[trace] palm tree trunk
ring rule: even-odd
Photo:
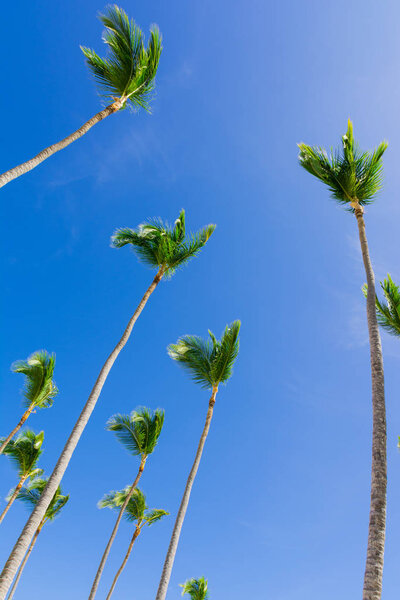
[[[361,248],[368,286],[367,301],[367,316],[369,335],[372,385],[373,430],[372,447],[372,467],[369,527],[366,563],[363,592],[363,600],[381,600],[386,520],[387,459],[386,452],[386,421],[383,361],[380,335],[376,315],[375,296],[375,280],[369,254],[362,207],[359,205],[354,207],[358,225]]]
[[[212,418],[216,395],[218,391],[218,387],[212,389],[212,394],[209,403],[205,424],[198,446],[194,462],[187,480],[186,485],[175,523],[169,546],[164,564],[162,573],[156,597],[156,600],[165,600],[180,536],[190,497],[191,492],[201,459],[205,443],[209,430]]]
[[[125,567],[133,547],[134,543],[141,531],[142,530],[137,526],[133,535],[126,554],[123,561],[114,578],[113,582],[107,595],[106,600],[110,600],[111,596],[113,592],[118,579]]]
[[[0,446],[0,454],[2,454],[4,450],[8,443],[21,428],[30,415],[34,407],[32,404],[24,413],[18,424],[16,426],[5,439]]]
[[[103,366],[87,401],[69,437],[36,507],[31,514],[6,563],[0,577],[0,600],[4,600],[13,579],[32,538],[47,509],[68,466],[70,460],[96,404],[108,375],[117,357],[126,344],[129,338],[134,325],[151,295],[164,275],[164,270],[160,268],[129,322],[121,338],[107,359]]]
[[[132,496],[141,476],[142,475],[147,457],[145,455],[141,461],[137,476],[136,477],[124,502],[121,507],[115,524],[101,560],[92,586],[88,600],[93,600],[95,597],[102,573],[112,545],[117,533],[122,517],[131,497]]]
[[[44,519],[38,527],[24,558],[20,566],[16,577],[7,600],[12,600],[17,586],[21,577],[23,570],[30,555],[37,540],[39,534],[45,521]]]
[[[120,98],[99,112],[86,122],[77,130],[73,133],[60,141],[48,147],[43,150],[33,158],[7,171],[0,175],[0,188],[20,176],[30,171],[52,155],[61,150],[84,135],[96,124],[105,118],[119,110],[122,105],[122,100]]]
[[[21,478],[12,495],[9,501],[4,510],[0,516],[0,522],[1,524],[3,520],[20,491],[24,483],[28,476],[29,475],[26,475]]]

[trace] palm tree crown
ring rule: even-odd
[[[208,389],[216,387],[221,383],[226,383],[231,376],[233,371],[233,366],[239,351],[239,334],[241,322],[238,319],[226,327],[222,335],[221,340],[217,340],[214,334],[209,330],[210,339],[205,340],[197,336],[191,335],[186,335],[179,339],[176,343],[168,346],[168,352],[170,357],[178,362],[183,368],[189,372],[195,382],[200,384],[204,388]]]
[[[160,509],[148,509],[145,496],[140,489],[136,488],[127,505],[123,516],[130,522],[137,522],[139,526],[147,525],[150,526],[170,513]],[[98,503],[99,508],[109,508],[119,510],[123,504],[131,490],[131,486],[129,485],[122,490],[118,491],[113,491],[107,494]]]
[[[14,440],[10,440],[6,446],[3,452],[10,457],[11,462],[18,468],[18,474],[20,478],[28,476],[32,479],[34,477],[42,474],[43,470],[35,467],[42,452],[42,445],[44,437],[44,433],[43,431],[36,435],[33,430],[28,429],[18,435]]]
[[[31,507],[35,507],[39,501],[42,493],[46,486],[48,481],[48,478],[36,478],[31,482],[20,490],[18,497],[19,500]],[[47,508],[44,520],[49,521],[53,521],[60,511],[69,500],[69,495],[63,495],[59,485],[52,500]]]
[[[107,46],[108,56],[104,58],[99,57],[92,49],[81,47],[86,58],[86,62],[98,85],[102,96],[113,100],[120,99],[124,108],[128,102],[135,108],[141,107],[150,112],[149,104],[154,86],[154,81],[157,70],[162,49],[160,32],[157,27],[153,26],[150,33],[150,38],[146,49],[144,43],[144,37],[142,32],[120,7],[114,5],[108,7],[105,13],[99,16],[105,28],[103,40]]]
[[[186,236],[185,219],[185,212],[183,209],[172,227],[158,219],[149,220],[141,224],[136,230],[125,228],[116,230],[112,238],[112,246],[118,248],[130,244],[139,259],[145,264],[153,268],[162,268],[165,275],[171,276],[177,268],[181,267],[197,254],[206,243],[215,229],[215,225],[211,224],[205,227],[196,233]]]
[[[186,594],[190,595],[191,600],[208,600],[209,597],[208,592],[208,582],[203,576],[198,579],[193,578],[188,580],[183,584],[181,584],[182,589],[182,596]]]
[[[386,280],[380,283],[386,302],[381,302],[376,295],[376,305],[377,319],[380,326],[393,335],[400,336],[400,291],[398,286],[394,282],[389,273]],[[363,292],[366,297],[368,288],[366,284],[363,287]]]
[[[349,119],[347,133],[342,136],[342,145],[341,152],[332,150],[329,155],[323,147],[309,146],[303,143],[298,144],[300,150],[299,161],[301,166],[328,186],[333,198],[348,207],[350,211],[354,210],[350,203],[365,205],[373,201],[374,196],[382,188],[382,156],[388,146],[387,142],[383,142],[372,152],[361,152],[354,140],[352,123]]]
[[[46,351],[42,350],[34,353],[25,361],[16,361],[12,366],[12,370],[16,373],[23,373],[26,377],[24,392],[25,405],[28,407],[46,408],[52,406],[54,399],[58,392],[57,386],[53,380],[54,369],[55,365],[55,358],[54,354],[49,355]]]
[[[164,411],[158,408],[153,412],[146,408],[140,408],[128,415],[117,414],[111,417],[107,423],[107,429],[116,433],[117,438],[128,450],[132,455],[145,457],[151,454],[154,450],[157,444],[164,422]]]

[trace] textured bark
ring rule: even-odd
[[[138,472],[136,477],[124,502],[121,507],[115,524],[101,560],[92,586],[88,600],[93,600],[95,597],[104,567],[116,535],[123,515],[143,472],[147,457],[146,456],[142,458]]]
[[[5,448],[9,442],[14,436],[21,428],[30,415],[34,407],[35,406],[30,406],[25,412],[22,417],[18,424],[16,426],[5,439],[2,443],[0,447],[0,454],[2,454]]]
[[[108,375],[117,357],[126,344],[136,321],[144,308],[150,296],[163,277],[164,271],[160,269],[142,299],[134,314],[128,324],[121,338],[104,364],[86,403],[71,433],[43,492],[39,501],[28,520],[7,561],[0,576],[0,600],[4,600],[8,590],[32,538],[43,517],[60,483],[75,449],[90,417],[94,409]]]
[[[7,600],[12,600],[16,589],[27,561],[30,555],[37,540],[39,534],[42,528],[45,521],[43,520],[37,529],[26,554],[21,564]]]
[[[9,501],[4,510],[0,516],[0,522],[1,524],[4,519],[4,518],[9,510],[14,501],[18,495],[25,481],[28,477],[28,475],[26,475],[21,478],[12,495]]]
[[[30,171],[52,155],[61,150],[84,135],[96,124],[108,116],[119,110],[123,104],[122,100],[118,100],[99,112],[86,122],[75,132],[58,142],[48,147],[43,150],[33,158],[7,171],[0,175],[0,188],[20,176]]]
[[[210,399],[205,423],[201,437],[198,446],[194,462],[188,477],[186,485],[173,530],[162,573],[156,597],[156,600],[165,600],[180,536],[189,501],[193,485],[200,463],[204,447],[211,423],[216,395],[219,388],[214,388]]]
[[[372,384],[372,398],[373,420],[371,493],[367,553],[363,592],[363,600],[380,600],[382,592],[382,583],[384,556],[386,518],[387,462],[386,449],[386,421],[383,362],[380,334],[376,315],[375,296],[375,280],[369,254],[362,208],[357,203],[354,207],[358,225],[361,248],[368,286],[367,303],[367,316],[369,335]]]
[[[106,600],[110,600],[111,596],[113,592],[118,579],[125,567],[132,550],[134,543],[141,531],[142,530],[137,526],[130,542],[127,552],[122,563],[115,576],[107,596]]]

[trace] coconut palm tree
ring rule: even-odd
[[[375,281],[369,253],[364,220],[364,206],[372,202],[382,185],[382,157],[387,147],[387,142],[382,142],[373,152],[361,152],[354,140],[352,123],[349,119],[347,132],[342,138],[342,150],[328,154],[323,148],[299,144],[300,153],[299,160],[302,167],[327,185],[332,197],[356,217],[363,260],[368,284],[367,307],[367,316],[370,346],[372,382],[373,428],[372,451],[372,477],[369,528],[367,554],[363,591],[363,600],[376,600],[381,599],[385,533],[386,514],[387,461],[386,452],[386,424],[383,363],[380,334],[375,309]]]
[[[198,579],[193,578],[188,580],[183,584],[181,584],[182,589],[182,596],[189,593],[191,600],[208,600],[209,597],[208,592],[208,582],[203,576]]]
[[[135,541],[140,534],[144,526],[150,526],[154,523],[160,520],[169,513],[160,509],[148,509],[144,494],[137,488],[132,491],[132,486],[128,486],[120,491],[113,491],[105,495],[103,499],[98,503],[99,508],[110,508],[116,510],[121,514],[121,508],[125,505],[124,517],[131,523],[135,523],[135,528],[127,551],[122,563],[117,572],[114,578],[106,599],[109,600],[111,597],[119,577],[125,567],[132,550]]]
[[[27,429],[19,434],[15,440],[10,440],[4,450],[4,454],[9,456],[13,465],[17,467],[19,480],[18,484],[10,496],[7,504],[0,517],[0,523],[1,523],[19,493],[23,485],[27,479],[33,479],[43,474],[43,470],[37,467],[37,463],[39,458],[42,453],[42,446],[44,435],[43,431],[36,435],[32,430]]]
[[[36,542],[39,534],[45,523],[49,521],[53,521],[58,515],[69,499],[69,495],[62,494],[61,488],[58,487],[41,521],[38,526],[23,560],[19,568],[13,585],[8,596],[8,600],[12,599],[24,568]],[[38,477],[20,490],[17,498],[26,504],[30,507],[36,507],[47,484],[47,479]]]
[[[58,390],[53,380],[55,361],[55,354],[49,355],[46,351],[42,350],[34,353],[26,360],[16,361],[11,368],[16,373],[20,373],[26,376],[24,391],[24,404],[25,410],[19,422],[9,434],[9,435],[2,439],[0,445],[0,455],[4,450],[9,442],[20,429],[33,411],[40,409],[51,407]]]
[[[202,432],[193,464],[187,480],[184,492],[178,512],[166,557],[157,593],[156,600],[165,600],[174,561],[184,520],[188,505],[192,488],[199,466],[212,418],[217,393],[221,383],[226,383],[232,375],[233,367],[239,351],[239,339],[240,321],[236,320],[224,329],[221,340],[217,340],[213,333],[209,331],[210,340],[204,340],[197,336],[187,335],[179,339],[176,344],[171,344],[168,348],[169,356],[187,371],[195,382],[205,389],[211,390],[211,396],[209,400],[205,424]]]
[[[46,489],[27,522],[8,559],[0,576],[0,600],[4,600],[7,591],[22,559],[51,499],[60,483],[78,442],[94,409],[108,375],[117,357],[127,343],[135,323],[145,306],[150,296],[162,279],[171,277],[176,270],[184,265],[199,253],[214,231],[216,225],[208,225],[195,234],[186,236],[185,213],[183,209],[173,227],[163,223],[160,219],[152,220],[140,225],[137,230],[127,229],[117,230],[112,239],[113,246],[118,248],[129,244],[141,261],[157,271],[152,283],[147,290],[130,320],[121,338],[105,362],[84,407],[57,462]]]
[[[103,109],[82,125],[79,129],[60,141],[46,148],[31,159],[7,171],[0,175],[0,188],[14,179],[30,171],[52,155],[61,150],[84,135],[96,124],[129,105],[135,110],[143,108],[150,113],[150,103],[160,56],[162,49],[160,32],[156,26],[152,27],[147,47],[144,44],[144,37],[142,32],[120,7],[114,5],[107,8],[104,14],[100,15],[100,19],[106,29],[102,39],[107,46],[107,58],[100,58],[92,49],[81,47],[88,67],[97,82],[101,96],[110,103]]]
[[[133,456],[140,456],[140,465],[136,476],[128,491],[119,505],[118,503],[119,511],[118,516],[102,557],[93,582],[89,598],[90,600],[95,597],[103,570],[124,513],[127,509],[136,487],[142,474],[148,457],[154,450],[157,444],[163,426],[164,418],[164,412],[158,408],[153,414],[148,408],[141,408],[128,415],[117,414],[110,418],[107,424],[108,430],[116,433],[117,438]],[[117,494],[116,498],[121,499],[122,492]]]

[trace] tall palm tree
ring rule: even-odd
[[[189,593],[191,600],[208,600],[209,597],[208,592],[208,582],[203,576],[198,579],[193,578],[188,580],[183,584],[181,584],[182,589],[182,596]]]
[[[86,58],[86,62],[99,87],[101,95],[109,104],[85,123],[76,131],[60,141],[46,148],[33,158],[7,171],[0,175],[0,187],[33,169],[49,157],[78,139],[88,132],[92,126],[129,105],[135,109],[143,108],[150,113],[150,103],[160,56],[162,49],[160,32],[156,26],[152,27],[147,47],[144,44],[144,37],[142,32],[120,7],[115,5],[107,7],[104,14],[100,15],[100,19],[105,27],[103,40],[107,46],[107,58],[100,58],[92,49],[81,47],[82,51]]]
[[[117,357],[128,341],[135,323],[145,306],[150,296],[162,279],[170,277],[178,268],[183,266],[200,252],[214,231],[216,225],[208,225],[195,234],[186,237],[185,216],[183,209],[173,227],[163,223],[160,219],[149,221],[139,226],[138,230],[126,229],[118,230],[112,238],[113,247],[121,247],[125,245],[130,245],[141,261],[157,271],[152,283],[147,290],[130,320],[121,338],[105,362],[86,403],[72,431],[49,479],[48,485],[41,498],[27,522],[8,559],[0,576],[0,600],[4,600],[7,591],[22,559],[51,499],[60,483],[78,442],[94,409],[108,375]]]
[[[15,580],[7,600],[12,599],[24,568],[36,542],[39,534],[45,523],[49,521],[53,521],[58,515],[69,499],[69,495],[62,494],[61,488],[58,487],[41,521],[38,526],[17,573]],[[36,478],[25,487],[20,490],[17,498],[26,504],[31,507],[36,507],[47,484],[47,479],[41,478]]]
[[[168,348],[170,357],[175,360],[191,375],[192,379],[202,387],[211,391],[205,423],[200,439],[194,461],[186,483],[184,492],[178,512],[166,557],[157,593],[156,600],[165,600],[181,531],[188,505],[192,488],[198,469],[211,422],[217,393],[221,383],[226,383],[233,373],[233,366],[239,351],[239,339],[240,321],[237,320],[225,328],[220,341],[209,331],[210,340],[204,340],[197,336],[187,335],[179,339],[176,344],[171,344]]]
[[[110,418],[107,424],[108,430],[115,432],[118,439],[133,456],[140,456],[140,465],[136,476],[128,491],[120,504],[118,504],[119,512],[117,519],[103,554],[93,582],[89,598],[91,600],[95,597],[102,573],[107,559],[118,530],[123,514],[127,508],[142,474],[148,457],[154,450],[157,444],[164,422],[164,412],[158,409],[153,412],[146,408],[142,408],[127,415],[117,414]],[[116,496],[120,499],[122,493]]]
[[[1,523],[20,491],[23,485],[28,478],[32,480],[42,474],[43,470],[37,467],[38,460],[42,453],[42,446],[44,435],[43,431],[36,435],[32,430],[27,429],[19,434],[15,440],[10,440],[4,450],[4,454],[9,456],[12,463],[17,467],[19,480],[18,484],[10,496],[7,504],[0,517],[0,523]]]
[[[20,429],[33,411],[40,409],[51,407],[58,390],[53,380],[55,361],[55,355],[49,355],[46,351],[42,350],[34,353],[26,360],[17,361],[12,366],[12,370],[16,373],[20,373],[26,376],[24,391],[24,402],[25,410],[19,422],[9,434],[9,435],[2,439],[0,445],[0,455],[4,450],[9,442]]]
[[[135,528],[127,551],[122,563],[117,572],[114,578],[106,599],[109,600],[111,597],[119,577],[125,567],[131,553],[135,541],[140,534],[145,525],[150,526],[154,523],[160,520],[169,513],[160,509],[148,509],[144,494],[137,488],[132,491],[132,486],[128,486],[120,491],[113,491],[106,495],[99,503],[100,508],[109,508],[117,510],[121,515],[121,507],[125,505],[126,508],[124,514],[125,518],[130,522],[135,524]]]
[[[327,185],[333,198],[356,216],[362,255],[368,284],[367,307],[367,317],[369,333],[372,382],[373,429],[372,448],[372,473],[369,530],[363,592],[363,600],[377,600],[381,599],[386,517],[387,460],[386,453],[386,420],[383,361],[380,336],[375,309],[375,281],[369,253],[364,220],[364,206],[372,202],[376,194],[382,188],[382,157],[387,147],[387,142],[382,142],[373,152],[361,152],[354,140],[352,123],[349,119],[347,132],[342,138],[342,151],[332,152],[329,156],[323,148],[299,144],[300,151],[299,160],[302,167]]]

